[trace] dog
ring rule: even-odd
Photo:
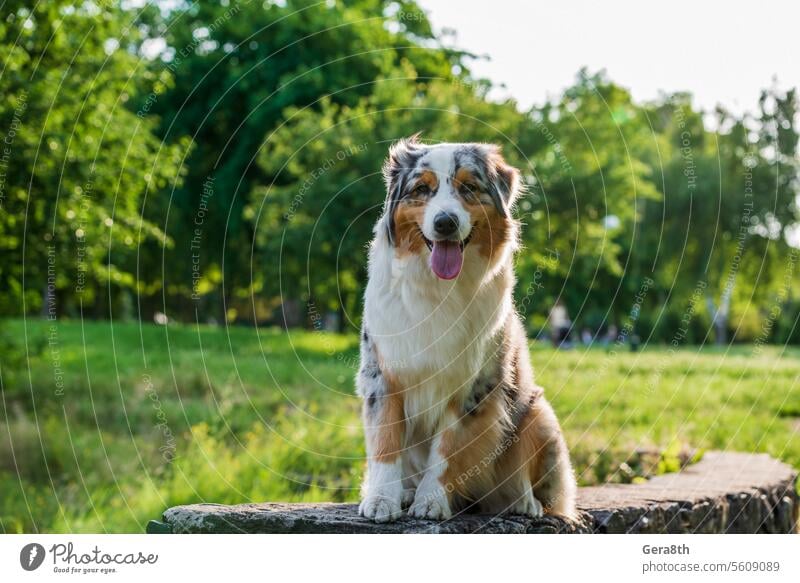
[[[462,511],[539,516],[545,513],[571,518],[575,516],[575,481],[565,441],[553,410],[534,380],[525,332],[511,297],[515,283],[513,256],[519,245],[519,224],[511,214],[521,190],[519,171],[507,164],[496,145],[478,143],[424,145],[416,136],[394,143],[382,170],[388,193],[369,248],[368,276],[360,341],[360,365],[356,381],[366,439],[367,468],[359,514],[377,522],[395,521],[406,508],[409,516],[443,521]]]

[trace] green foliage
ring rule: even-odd
[[[153,65],[174,71],[175,83],[157,102],[152,110],[163,116],[162,133],[167,139],[188,134],[198,146],[186,161],[188,172],[184,185],[170,194],[170,210],[167,227],[177,244],[167,260],[177,268],[166,275],[166,285],[185,298],[190,293],[192,241],[203,184],[213,176],[214,190],[202,228],[202,268],[208,305],[219,309],[224,298],[247,308],[248,294],[262,290],[263,275],[255,272],[262,250],[253,255],[253,238],[263,238],[250,216],[256,197],[253,191],[286,178],[267,166],[256,163],[264,144],[275,144],[274,132],[281,132],[292,112],[301,109],[317,111],[324,107],[356,107],[373,92],[375,79],[393,74],[402,64],[424,78],[451,78],[451,66],[461,65],[461,53],[439,48],[424,14],[411,2],[403,2],[398,13],[395,3],[384,0],[364,0],[357,2],[325,3],[291,0],[285,3],[235,2],[202,2],[172,12],[156,31],[165,37],[170,49]],[[155,219],[165,220],[165,203],[150,206],[146,212]],[[188,314],[186,302],[170,302],[177,314]],[[359,169],[372,174],[376,169],[363,166]],[[323,228],[325,238],[337,236]],[[248,319],[258,319],[258,315],[250,313]],[[408,13],[419,18],[403,18]]]
[[[564,301],[577,328],[601,334],[613,326],[645,341],[675,344],[709,341],[797,342],[798,257],[786,238],[798,223],[797,94],[774,87],[764,90],[755,113],[738,117],[720,108],[712,113],[695,110],[687,93],[666,94],[651,103],[638,103],[603,72],[580,71],[570,88],[529,111],[489,98],[491,85],[470,73],[470,55],[443,46],[416,3],[379,0],[268,3],[220,0],[127,10],[59,0],[30,8],[22,2],[7,3],[1,42],[7,56],[0,80],[0,128],[14,138],[0,175],[0,246],[8,259],[0,265],[0,314],[60,313],[150,319],[158,311],[183,321],[283,323],[281,303],[295,313],[295,324],[309,324],[309,314],[338,312],[341,329],[358,328],[367,243],[385,196],[379,170],[390,142],[420,131],[425,141],[489,141],[501,144],[509,161],[521,168],[528,190],[516,213],[523,223],[517,300],[532,333],[539,333],[556,298]]]
[[[138,117],[125,103],[137,98],[137,58],[120,43],[137,37],[129,15],[114,9],[101,9],[93,4],[59,1],[31,4],[15,1],[4,5],[4,20],[0,22],[0,52],[6,57],[0,81],[0,129],[4,137],[0,225],[0,247],[4,256],[0,269],[1,288],[12,291],[0,298],[0,312],[11,313],[49,311],[51,300],[60,299],[59,311],[77,312],[79,305],[95,306],[91,313],[102,315],[110,289],[115,297],[122,288],[136,288],[135,263],[138,246],[149,239],[164,245],[165,235],[155,224],[141,219],[141,205],[146,193],[166,188],[178,178],[177,149],[164,145],[154,136],[155,120]]]
[[[797,100],[795,91],[782,92],[773,88],[763,92],[759,102],[760,112],[756,119],[748,115],[737,118],[720,108],[714,114],[715,133],[705,129],[700,112],[692,110],[689,96],[676,93],[649,113],[661,135],[659,149],[662,189],[665,194],[661,204],[648,203],[640,235],[634,239],[634,272],[645,272],[655,279],[660,289],[669,290],[676,308],[682,312],[694,292],[699,291],[706,317],[715,321],[717,342],[724,341],[729,330],[734,330],[738,339],[753,340],[761,336],[760,323],[769,319],[767,313],[756,313],[769,303],[777,292],[781,294],[781,304],[796,292],[796,260],[786,238],[798,219],[796,202],[798,167],[795,115]],[[778,146],[777,127],[786,138]]]

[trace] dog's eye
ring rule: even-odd
[[[478,186],[474,183],[468,182],[460,184],[460,189],[463,194],[473,196],[478,193]]]
[[[419,185],[413,190],[413,194],[421,196],[430,194],[430,189],[428,185],[423,183]]]

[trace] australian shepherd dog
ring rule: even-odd
[[[394,521],[406,510],[411,517],[445,520],[462,511],[515,514],[537,517],[547,513],[570,517],[575,513],[575,482],[565,442],[554,412],[534,380],[524,328],[514,306],[512,294],[515,283],[513,257],[518,245],[518,224],[511,211],[520,192],[519,172],[504,161],[497,146],[479,143],[425,145],[415,137],[393,144],[383,169],[388,194],[370,248],[357,388],[362,400],[368,462],[359,513],[378,522]]]

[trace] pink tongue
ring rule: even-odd
[[[430,262],[431,267],[434,273],[441,279],[450,280],[457,277],[461,270],[463,257],[461,247],[458,242],[448,241],[434,241]]]

